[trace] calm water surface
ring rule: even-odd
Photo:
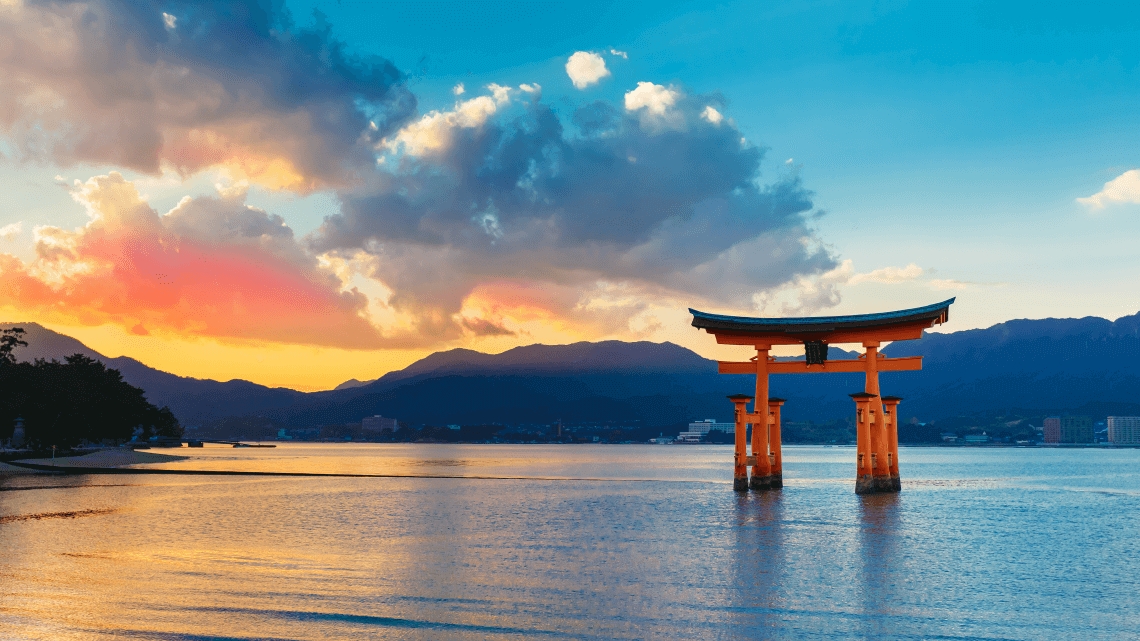
[[[740,639],[1136,639],[1140,634],[1140,450],[902,449],[903,494],[860,497],[853,495],[854,451],[843,447],[786,447],[784,490],[740,495],[731,492],[731,446],[357,445],[292,444],[272,449],[182,449],[191,459],[152,467],[526,478],[268,478],[197,476],[0,477],[0,638],[23,639]]]

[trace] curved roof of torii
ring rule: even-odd
[[[817,333],[846,329],[884,327],[918,321],[932,321],[931,325],[948,321],[948,308],[956,299],[952,298],[942,302],[918,308],[870,314],[839,316],[784,318],[765,318],[722,315],[707,313],[690,308],[689,312],[693,315],[692,327],[708,329],[735,332],[754,332]]]

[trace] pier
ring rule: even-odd
[[[940,303],[912,309],[862,315],[792,318],[766,318],[717,315],[688,309],[693,316],[692,326],[714,335],[719,344],[750,346],[757,352],[748,362],[718,361],[718,372],[724,374],[755,374],[755,396],[736,394],[727,397],[734,403],[735,429],[734,490],[740,491],[776,489],[783,487],[781,444],[781,408],[786,400],[769,396],[769,374],[793,373],[863,372],[865,376],[864,390],[850,394],[855,404],[857,446],[855,490],[857,494],[901,491],[897,428],[897,409],[902,397],[880,395],[879,372],[922,370],[921,357],[887,358],[878,354],[881,343],[922,338],[923,330],[948,321],[949,307],[956,299],[952,298]],[[866,352],[857,359],[827,360],[828,344],[860,343]],[[769,353],[775,345],[804,344],[805,361],[777,361]],[[751,455],[748,454],[747,425],[752,425]],[[747,404],[753,402],[753,410],[749,413]]]

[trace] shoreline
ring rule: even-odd
[[[29,463],[64,466],[97,468],[102,469],[123,467],[139,464],[167,462],[188,459],[188,456],[177,455],[135,450],[126,448],[111,448],[77,456],[66,456],[53,458],[19,459]],[[45,473],[9,465],[0,461],[0,476],[10,475],[41,474]]]

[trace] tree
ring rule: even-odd
[[[159,409],[147,401],[144,391],[125,382],[118,370],[107,368],[101,361],[79,354],[70,355],[64,361],[37,359],[34,363],[16,362],[12,354],[14,347],[27,344],[21,338],[23,330],[3,330],[0,334],[0,388],[6,393],[0,394],[0,439],[9,436],[16,417],[25,419],[28,442],[34,447],[58,446],[72,447],[84,441],[95,443],[106,440],[123,441],[131,437],[136,426],[143,425],[145,436],[180,438],[183,428],[168,408]]]
[[[12,364],[16,363],[14,351],[17,346],[26,346],[29,344],[21,338],[26,333],[23,328],[12,328],[8,329],[0,330],[0,364]]]

